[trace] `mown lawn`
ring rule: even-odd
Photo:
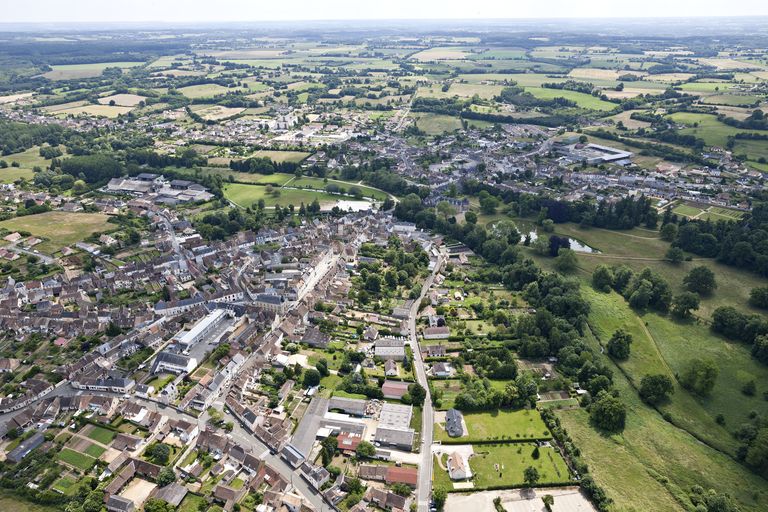
[[[95,464],[96,460],[91,456],[77,452],[68,448],[64,448],[59,452],[58,457],[60,460],[83,471],[88,471]]]
[[[94,426],[92,431],[88,435],[87,437],[105,445],[110,443],[116,435],[114,431],[97,426]]]
[[[324,192],[309,190],[287,189],[274,189],[278,195],[268,194],[265,186],[241,184],[236,183],[224,185],[224,194],[227,199],[242,207],[247,207],[256,204],[260,199],[264,200],[266,207],[273,207],[278,204],[284,207],[292,204],[297,210],[301,203],[309,205],[316,199],[322,204],[333,204],[342,199],[349,199],[344,196],[329,194]]]
[[[539,447],[539,459],[534,459],[532,455],[536,445],[531,443],[516,444],[480,445],[473,445],[475,454],[469,460],[470,467],[474,474],[473,480],[477,489],[507,485],[520,485],[524,483],[523,474],[525,469],[530,466],[537,469],[540,476],[539,483],[547,483],[566,482],[570,480],[570,475],[564,460],[554,448],[548,447]]]
[[[490,440],[515,440],[537,438],[547,438],[552,437],[537,410],[498,410],[493,412],[467,413],[463,415],[468,431],[461,438],[450,438],[443,426],[435,426],[435,440],[448,440],[455,439],[471,441]]]

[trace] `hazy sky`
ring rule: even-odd
[[[561,0],[332,0],[22,0],[0,0],[0,22],[139,22],[143,21],[194,22],[296,20],[389,19],[533,18],[597,17],[737,16],[768,15],[768,1],[764,0]]]

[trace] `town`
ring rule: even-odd
[[[452,22],[257,24],[212,26],[16,27],[0,35],[0,510],[46,512],[353,511],[610,512],[624,510],[755,512],[768,508],[768,218],[764,177],[768,169],[768,37],[759,18],[667,18],[663,25],[623,19],[608,27],[588,19],[556,28],[513,20]]]

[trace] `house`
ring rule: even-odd
[[[385,380],[382,386],[382,391],[384,398],[393,399],[400,399],[408,392],[409,382]]]
[[[117,495],[110,495],[107,501],[106,506],[108,512],[133,512],[135,507],[133,501],[127,498]]]
[[[314,327],[307,328],[305,333],[301,340],[301,342],[306,344],[312,347],[323,348],[327,348],[330,341],[330,336],[327,334]]]
[[[18,368],[20,364],[20,360],[11,358],[0,358],[0,373],[8,373],[12,372]]]
[[[435,345],[428,345],[426,349],[427,357],[445,357],[446,353],[445,345],[440,344]]]
[[[458,452],[454,452],[447,458],[447,466],[449,477],[453,480],[464,480],[470,478],[472,475],[469,465],[465,460],[463,455]]]
[[[423,330],[423,337],[430,340],[435,339],[448,339],[450,336],[450,331],[449,327],[445,326],[436,326],[434,327],[428,327]]]
[[[341,432],[337,437],[337,446],[339,450],[345,453],[352,453],[356,451],[360,443],[363,439],[361,435],[344,432]]]
[[[434,377],[443,378],[450,378],[453,374],[453,369],[450,363],[438,362],[433,365],[431,370]]]
[[[413,467],[406,467],[386,466],[387,468],[385,479],[385,482],[389,485],[398,483],[405,484],[412,488],[416,488],[418,481],[418,469]]]
[[[164,501],[174,507],[178,507],[188,492],[186,487],[175,482],[168,485],[156,489],[152,496],[153,498]]]
[[[446,414],[446,418],[445,429],[450,437],[460,437],[464,435],[463,424],[463,417],[460,411],[452,408],[448,410]]]
[[[386,360],[384,366],[385,372],[385,376],[390,377],[397,377],[399,373],[397,365],[393,360]]]

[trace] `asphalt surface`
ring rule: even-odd
[[[416,325],[420,303],[429,290],[436,276],[443,264],[443,255],[441,254],[438,259],[432,274],[423,283],[420,297],[414,302],[409,315],[409,329],[410,333],[409,340],[414,356],[414,366],[418,383],[426,390],[426,396],[422,411],[422,440],[420,450],[421,459],[419,471],[417,491],[417,512],[428,512],[431,495],[432,471],[432,451],[434,415],[425,367],[418,343]]]

